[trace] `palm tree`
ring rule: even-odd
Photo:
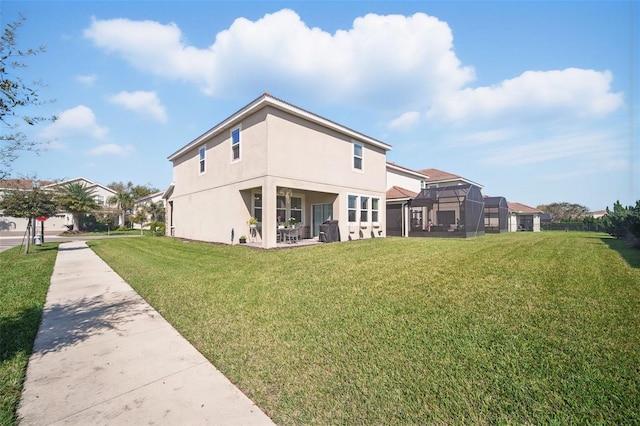
[[[80,223],[79,219],[81,214],[95,211],[99,209],[100,207],[94,196],[94,190],[86,187],[83,183],[77,182],[73,182],[61,187],[58,194],[58,203],[61,209],[72,214],[74,229],[79,231]]]
[[[164,215],[165,209],[163,204],[160,200],[156,202],[150,202],[146,207],[146,211],[150,216],[152,222],[159,221],[164,221]]]
[[[127,211],[132,209],[135,201],[129,189],[125,188],[118,188],[115,195],[112,196],[107,199],[107,203],[110,205],[116,205],[120,213],[120,225],[125,227],[125,222]]]

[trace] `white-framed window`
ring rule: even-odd
[[[380,198],[356,195],[348,195],[347,214],[348,212],[348,222],[355,224],[359,223],[365,225],[371,222],[377,224],[379,221]]]
[[[303,204],[302,197],[292,196],[290,199],[290,218],[294,218],[296,222],[294,223],[302,223],[302,218],[303,211],[302,204]]]
[[[287,197],[284,195],[277,195],[276,202],[276,216],[278,223],[282,223],[289,222],[293,218],[297,224],[303,222],[303,197],[299,195],[293,195],[289,196],[289,205],[287,205]]]
[[[105,196],[101,195],[97,195],[94,197],[96,201],[99,205],[104,206],[105,204]]]
[[[365,223],[369,222],[369,197],[361,196],[360,199],[360,221],[361,223]]]
[[[201,174],[205,173],[206,169],[206,146],[203,146],[199,148],[199,173]]]
[[[259,223],[262,223],[262,194],[260,193],[254,193],[253,196],[253,216],[257,219]]]
[[[356,170],[362,171],[363,169],[363,145],[355,142],[353,144],[353,169]]]
[[[241,159],[241,130],[240,126],[235,128],[230,131],[231,141],[231,161],[237,161]]]
[[[348,222],[356,222],[357,220],[358,202],[358,196],[353,195],[349,195],[348,198]]]
[[[372,198],[371,201],[371,221],[375,223],[379,222],[379,198]]]

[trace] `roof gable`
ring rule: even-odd
[[[509,212],[520,213],[541,213],[543,212],[539,210],[521,203],[515,202],[507,202],[508,206]]]
[[[271,106],[275,108],[341,133],[361,142],[378,147],[386,151],[391,150],[391,145],[385,143],[330,120],[281,100],[265,92],[265,93],[221,122],[168,157],[171,162],[186,152],[203,143],[207,140],[233,126],[247,117],[267,106]]]
[[[386,193],[386,199],[410,198],[414,198],[419,194],[413,191],[397,186],[392,186]]]

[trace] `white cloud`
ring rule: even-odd
[[[194,83],[207,93],[218,95],[250,90],[254,92],[280,86],[333,100],[359,100],[363,102],[373,99],[390,103],[428,98],[457,88],[471,81],[475,75],[470,67],[462,67],[453,50],[453,37],[449,26],[436,18],[420,13],[407,17],[399,15],[382,16],[371,14],[355,19],[352,28],[331,34],[318,28],[309,28],[294,11],[284,9],[254,21],[238,17],[228,29],[218,33],[213,44],[205,49],[187,45],[179,28],[174,24],[165,25],[150,21],[133,21],[125,19],[95,20],[83,33],[97,46],[118,54],[138,69],[160,76]]]
[[[87,86],[94,86],[95,83],[97,79],[97,77],[94,73],[89,75],[80,75],[76,76],[76,80],[81,83]]]
[[[92,109],[83,105],[66,110],[59,114],[57,120],[42,130],[40,136],[46,139],[92,138],[93,139],[102,139],[107,135],[108,128],[97,125],[96,117]]]
[[[419,121],[420,117],[420,113],[415,111],[407,112],[400,115],[400,116],[389,123],[388,127],[391,129],[405,129],[411,127]]]
[[[543,163],[551,161],[578,158],[589,159],[595,161],[602,161],[612,158],[619,158],[624,152],[624,140],[609,131],[594,131],[589,133],[577,133],[551,136],[541,140],[520,143],[510,147],[501,147],[483,162],[488,165],[509,166],[519,166],[529,164]]]
[[[155,92],[141,91],[129,92],[123,91],[109,98],[109,100],[128,109],[139,113],[144,116],[151,118],[159,122],[164,123],[167,121],[167,116],[165,108],[161,103]]]
[[[116,54],[141,71],[165,78],[188,82],[197,86],[207,94],[219,96],[253,96],[266,90],[286,98],[289,94],[335,102],[375,106],[377,110],[408,111],[390,123],[389,127],[418,123],[414,111],[423,111],[426,118],[435,123],[469,125],[482,124],[485,129],[512,121],[524,123],[543,120],[600,118],[619,108],[623,101],[622,93],[611,93],[612,74],[608,72],[573,68],[551,71],[526,71],[514,78],[490,86],[471,88],[476,73],[472,67],[462,65],[454,51],[453,34],[447,23],[421,12],[410,16],[368,14],[354,20],[351,28],[330,33],[319,28],[310,28],[293,10],[283,9],[254,21],[239,17],[226,29],[217,33],[209,46],[201,47],[191,45],[176,24],[122,19],[100,20],[94,18],[84,33],[96,46]]]
[[[127,156],[134,152],[135,148],[131,145],[122,146],[115,144],[111,143],[101,145],[94,148],[89,151],[89,155],[92,156],[115,155],[116,156]]]
[[[547,119],[558,117],[588,118],[601,117],[616,110],[623,102],[622,93],[610,93],[612,74],[608,71],[600,72],[592,70],[569,68],[564,70],[548,71],[528,71],[515,78],[503,81],[500,85],[490,87],[468,88],[449,93],[439,98],[428,112],[427,117],[435,121],[458,122],[476,122],[508,119],[522,121],[542,118]]]

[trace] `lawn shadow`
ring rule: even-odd
[[[602,241],[613,250],[617,251],[624,260],[633,268],[640,268],[640,250],[632,248],[629,243],[623,240],[612,238],[601,238]]]
[[[28,357],[31,353],[42,314],[42,308],[38,307],[31,307],[24,310],[18,315],[10,317],[0,317],[0,362],[14,358],[19,353],[25,353]]]
[[[116,336],[125,334],[125,328],[127,324],[135,320],[138,315],[147,314],[150,307],[141,300],[135,298],[117,299],[113,297],[107,298],[104,294],[94,297],[86,297],[73,302],[63,304],[57,303],[44,307],[40,328],[33,347],[33,353],[44,354],[58,351],[66,347],[73,346],[95,336],[111,332]]]

